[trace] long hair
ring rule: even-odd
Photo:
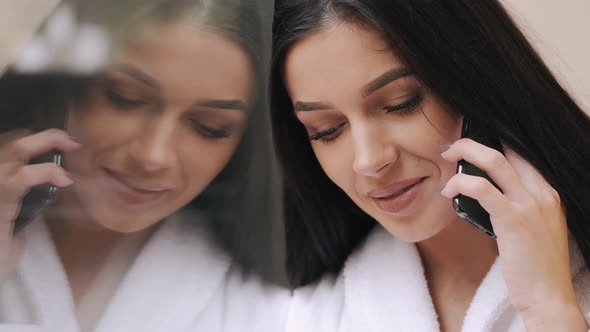
[[[286,91],[282,75],[286,55],[296,42],[320,29],[335,19],[375,30],[411,69],[419,80],[436,95],[448,111],[468,117],[475,126],[485,126],[500,142],[528,160],[558,192],[567,215],[568,227],[584,257],[586,264],[590,263],[590,191],[590,119],[563,89],[499,2],[495,0],[480,1],[342,0],[284,0],[277,2],[275,9],[274,44],[272,63],[272,120],[276,147],[285,178],[285,211],[288,276],[292,286],[297,287],[316,280],[324,273],[337,273],[351,252],[366,236],[375,221],[363,212],[328,179],[314,155],[305,131],[294,115],[292,104]]]
[[[107,0],[106,2],[78,1],[73,4],[78,7],[78,15],[81,20],[102,26],[109,34],[112,49],[122,48],[147,26],[168,23],[181,18],[221,34],[239,44],[248,53],[253,69],[253,102],[250,106],[247,128],[233,156],[225,167],[206,189],[183,209],[194,212],[196,221],[199,215],[205,216],[214,233],[233,259],[247,270],[256,269],[264,278],[283,283],[284,273],[282,234],[283,230],[280,221],[281,202],[277,199],[280,195],[279,183],[271,135],[267,88],[270,67],[272,6],[267,6],[265,0]],[[0,80],[0,99],[3,104],[0,125],[0,132],[14,128],[23,127],[39,130],[47,126],[47,120],[54,117],[54,112],[63,112],[67,99],[82,97],[86,90],[93,82],[94,77],[82,77],[65,72],[54,72],[37,75],[23,75],[10,70]]]

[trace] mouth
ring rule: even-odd
[[[152,183],[140,183],[131,180],[127,177],[120,173],[104,167],[104,171],[109,181],[110,187],[117,197],[123,202],[129,205],[140,205],[154,202],[163,196],[163,195],[171,190],[171,188],[160,184]]]
[[[419,178],[415,178],[398,182],[383,189],[376,190],[372,191],[367,194],[376,204],[380,209],[389,214],[395,215],[400,213],[411,205],[417,197],[423,184],[427,177],[423,177]]]

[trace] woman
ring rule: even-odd
[[[287,326],[293,331],[587,331],[590,253],[589,197],[590,175],[590,120],[561,87],[497,1],[426,1],[288,0],[276,4],[274,28],[272,118],[278,153],[285,173],[288,274],[294,288],[309,285],[296,291]],[[497,241],[458,217],[450,199],[460,194],[477,200],[489,214]],[[463,120],[501,143],[503,153],[461,136]],[[455,173],[458,161],[462,159],[485,171],[498,187],[482,177]]]
[[[56,114],[67,114],[66,130],[50,129],[34,132],[11,130],[2,134],[1,187],[3,281],[0,290],[0,329],[33,331],[231,331],[241,330],[276,331],[281,321],[284,303],[281,290],[263,284],[253,272],[257,252],[247,251],[249,229],[260,234],[255,238],[268,255],[272,216],[271,187],[255,181],[263,176],[272,178],[269,141],[264,132],[264,42],[258,9],[254,2],[210,1],[143,1],[124,9],[121,2],[110,3],[128,14],[121,26],[111,22],[113,51],[106,68],[96,75],[80,77],[64,73],[27,76],[12,72],[2,79],[3,117],[12,122],[11,128],[28,125],[36,129],[47,126],[42,119],[54,119]],[[58,201],[13,237],[11,231],[23,197],[30,188],[47,182],[60,187]],[[56,150],[63,152],[64,168],[51,163],[27,163],[31,158]],[[10,259],[17,260],[15,270],[10,270]],[[238,233],[247,240],[237,242]]]

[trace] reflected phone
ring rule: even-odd
[[[24,227],[32,221],[43,212],[46,208],[55,203],[57,199],[58,187],[48,183],[33,187],[32,187],[30,191],[25,195],[21,202],[21,206],[17,217],[14,224],[12,233],[14,235],[21,231]],[[35,159],[32,163],[52,162],[60,166],[62,165],[62,154],[59,152],[53,152],[39,159]],[[41,160],[41,159],[51,158],[49,160]]]
[[[457,195],[452,200],[454,209],[459,216],[491,237],[495,239],[496,235],[494,232],[489,213],[481,206],[477,200],[463,195]],[[499,151],[503,153],[502,147],[498,140],[491,136],[484,128],[474,127],[470,124],[468,120],[464,118],[463,120],[461,138],[469,138],[477,142]],[[470,175],[483,177],[489,181],[497,188],[499,188],[484,171],[464,160],[460,160],[457,164],[457,168],[456,172]]]

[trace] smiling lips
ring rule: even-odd
[[[376,204],[380,209],[389,214],[398,214],[410,206],[416,198],[426,177],[421,177],[398,182],[384,189],[371,191],[367,194]]]
[[[160,198],[172,188],[169,188],[160,184],[140,183],[133,182],[123,175],[115,171],[108,169],[104,169],[107,176],[111,181],[110,182],[111,187],[120,200],[128,205],[142,205],[154,202]]]

